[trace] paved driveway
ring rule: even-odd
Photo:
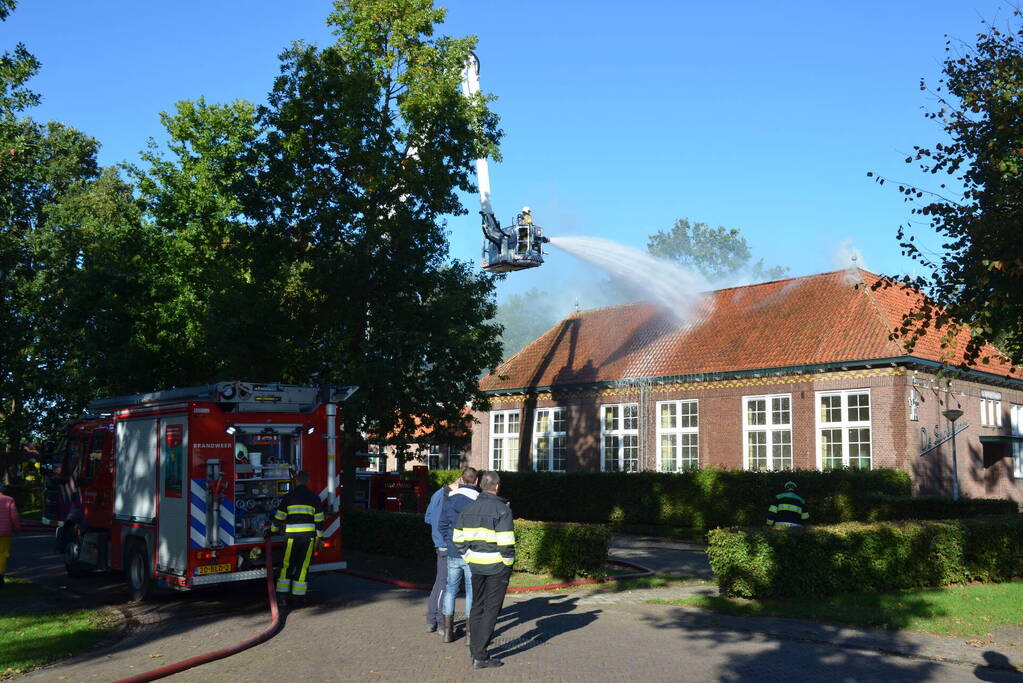
[[[439,681],[481,677],[494,680],[679,681],[930,681],[1023,680],[1014,673],[976,668],[988,661],[1020,663],[1023,653],[995,645],[986,649],[968,648],[951,639],[887,632],[859,631],[790,620],[735,619],[684,608],[644,603],[658,591],[608,593],[591,590],[508,596],[491,650],[508,664],[501,669],[472,673],[467,650],[461,641],[444,645],[436,634],[423,633],[424,594],[337,574],[315,577],[310,606],[290,615],[283,630],[271,641],[239,655],[177,675],[171,681]],[[25,681],[109,681],[231,644],[262,629],[268,621],[262,584],[251,584],[165,597],[132,612],[134,623],[124,638],[113,645],[25,676]],[[11,573],[65,587],[70,601],[76,592],[94,592],[101,601],[117,602],[117,577],[102,574],[79,581],[66,580],[42,535],[23,535],[16,540]],[[938,661],[934,658],[952,658],[961,662]]]

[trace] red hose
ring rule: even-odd
[[[255,636],[224,648],[160,667],[147,672],[118,680],[116,683],[141,683],[155,680],[175,674],[203,664],[225,658],[252,647],[269,639],[280,629],[280,613],[277,605],[272,562],[272,544],[268,537],[263,545],[266,559],[267,583],[267,592],[270,605],[272,620],[268,627]]]

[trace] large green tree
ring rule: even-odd
[[[272,276],[288,283],[286,305],[289,328],[301,331],[288,350],[292,375],[327,383],[358,384],[362,389],[345,404],[345,486],[354,487],[354,446],[359,432],[368,432],[401,444],[416,440],[417,421],[428,429],[466,427],[465,403],[478,395],[476,376],[499,361],[498,328],[490,321],[494,314],[492,278],[450,258],[442,215],[465,213],[455,191],[473,191],[472,162],[481,155],[495,156],[501,132],[484,96],[467,99],[460,92],[461,73],[476,40],[434,35],[445,14],[429,0],[353,0],[337,3],[328,21],[338,41],[324,48],[298,43],[283,55],[281,72],[260,118],[267,131],[259,152],[264,161],[250,213],[276,253],[287,255]]]
[[[973,46],[948,39],[942,75],[932,93],[936,101],[926,116],[940,125],[946,137],[932,146],[917,146],[905,162],[917,165],[924,173],[943,178],[935,188],[900,183],[899,189],[914,206],[911,213],[921,218],[942,241],[940,250],[921,246],[912,226],[901,226],[897,232],[903,252],[931,272],[925,276],[895,276],[880,285],[889,287],[893,282],[928,295],[916,309],[908,314],[897,332],[910,350],[922,335],[938,332],[951,353],[963,328],[971,333],[964,350],[967,366],[989,361],[983,351],[985,342],[993,342],[1017,364],[1023,364],[1023,241],[1019,238],[1023,231],[1023,29],[1020,12],[1015,11],[1007,29],[985,23]],[[921,90],[929,90],[923,80]]]
[[[738,228],[711,227],[703,222],[690,223],[688,219],[682,218],[677,220],[670,230],[660,231],[649,236],[647,246],[649,252],[654,256],[675,261],[684,266],[698,271],[711,281],[723,281],[736,276],[742,276],[756,281],[778,279],[784,276],[789,268],[780,266],[767,267],[762,259],[753,262],[751,249]]]

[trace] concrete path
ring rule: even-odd
[[[681,607],[646,604],[651,597],[670,597],[675,589],[611,592],[597,588],[555,593],[508,595],[491,650],[507,662],[502,669],[473,672],[462,640],[444,645],[437,635],[423,632],[425,594],[337,574],[314,578],[310,607],[291,613],[282,632],[265,644],[231,658],[203,666],[169,679],[183,681],[439,681],[475,678],[515,681],[556,680],[616,681],[631,680],[672,681],[1021,681],[1023,677],[1004,668],[1023,663],[1023,647],[999,640],[973,646],[956,640],[903,632],[858,630],[785,619],[739,619]],[[26,675],[26,681],[109,681],[227,645],[260,631],[268,621],[262,584],[253,584],[165,597],[132,612],[134,621],[125,637],[114,645]],[[97,591],[100,601],[112,597],[118,576],[98,575],[79,581],[58,579],[53,567],[59,562],[42,537],[25,535],[16,539],[11,574],[61,583],[67,596]],[[664,566],[696,566],[676,548],[650,549],[646,564],[658,564],[657,552],[665,551]],[[616,553],[630,543],[615,543]]]

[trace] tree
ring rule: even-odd
[[[897,285],[926,295],[895,332],[909,351],[924,334],[939,332],[946,351],[963,351],[966,367],[990,361],[983,351],[985,342],[995,343],[1015,364],[1023,363],[1023,243],[1023,112],[1023,31],[1018,10],[1011,15],[1014,25],[1002,30],[986,22],[973,47],[947,39],[946,56],[938,86],[933,92],[936,102],[926,117],[940,124],[947,138],[931,147],[914,146],[914,153],[904,160],[928,174],[947,178],[932,190],[901,182],[898,189],[913,206],[912,214],[921,217],[942,240],[942,251],[935,254],[919,246],[910,226],[900,226],[897,234],[904,253],[932,272],[927,276],[891,276],[877,286]],[[954,349],[963,331],[970,332],[964,349]],[[884,184],[886,179],[878,176],[877,183]],[[921,90],[928,90],[922,79]]]
[[[677,220],[669,231],[659,231],[648,238],[647,249],[654,256],[676,261],[682,265],[696,270],[712,281],[721,281],[733,276],[742,275],[757,281],[779,279],[788,271],[787,267],[776,266],[767,268],[762,258],[751,264],[752,256],[748,244],[738,229],[712,228],[704,223],[691,223],[685,218]]]
[[[503,359],[506,360],[537,338],[558,322],[558,318],[550,299],[550,294],[537,288],[533,288],[523,294],[514,294],[497,307],[496,321],[502,328]]]
[[[327,22],[339,40],[324,48],[298,43],[282,55],[281,72],[259,117],[265,135],[256,147],[261,163],[245,211],[253,219],[253,238],[278,259],[264,263],[256,278],[274,278],[284,284],[281,309],[286,315],[288,371],[292,378],[362,387],[343,407],[345,437],[344,486],[354,490],[354,448],[360,432],[389,436],[396,444],[414,441],[418,423],[427,430],[468,426],[465,402],[479,398],[478,373],[501,360],[491,277],[465,264],[449,261],[442,215],[464,213],[455,191],[473,192],[472,163],[481,155],[495,156],[501,134],[483,96],[468,100],[460,92],[461,73],[475,40],[433,36],[445,13],[429,0],[355,0],[337,3]]]

